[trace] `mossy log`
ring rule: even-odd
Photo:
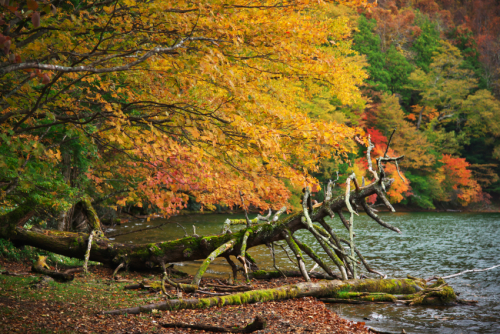
[[[396,302],[394,295],[414,295],[428,288],[421,280],[401,279],[363,279],[343,281],[339,280],[312,282],[307,282],[283,286],[275,289],[255,290],[223,296],[195,299],[186,299],[168,300],[160,303],[103,312],[105,314],[117,315],[126,313],[133,314],[155,310],[168,310],[208,308],[214,306],[236,305],[270,301],[276,301],[304,297],[335,298],[345,300],[372,301],[387,301]],[[448,305],[454,303],[458,303],[456,295],[447,293],[446,296],[440,296],[433,300],[433,306],[440,301],[440,305]]]
[[[243,230],[238,232],[204,237],[189,236],[176,240],[145,244],[124,244],[112,241],[101,235],[96,235],[93,240],[89,260],[98,262],[115,267],[124,261],[129,269],[150,269],[155,266],[160,266],[162,262],[167,263],[205,259],[221,246],[233,239],[237,240],[232,248],[220,255],[221,257],[232,255],[236,257],[240,255],[244,236],[247,230]],[[28,230],[16,224],[32,211],[33,207],[19,206],[18,208],[0,217],[0,238],[5,238],[22,245],[28,245],[66,256],[75,258],[84,259],[88,244],[89,234],[50,230]],[[271,223],[267,222],[251,226],[246,245],[248,249],[256,246],[268,244],[277,241],[284,240],[283,231],[288,230],[292,234],[298,230],[306,228],[301,219],[303,215],[301,211]],[[313,223],[327,216],[330,216],[330,212],[337,212],[345,208],[345,199],[343,195],[323,203],[308,214]],[[384,179],[382,183],[375,182],[356,191],[351,192],[349,197],[351,203],[359,203],[369,196],[375,194],[382,194],[383,188],[387,189],[393,182],[393,179]]]

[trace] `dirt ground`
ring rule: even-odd
[[[139,282],[144,278],[151,278],[151,273],[123,272],[122,279],[129,282],[117,282],[111,279],[112,270],[101,266],[92,267],[91,275],[77,274],[74,280],[68,283],[51,282],[45,285],[36,284],[40,279],[41,275],[31,273],[29,264],[6,261],[0,257],[0,267],[11,273],[28,273],[20,276],[0,275],[0,333],[201,333],[208,333],[200,330],[174,328],[170,329],[161,328],[162,323],[182,322],[188,324],[202,324],[234,328],[247,326],[258,314],[266,320],[267,328],[252,333],[370,333],[363,323],[356,323],[341,318],[334,312],[325,307],[324,303],[314,298],[305,298],[276,302],[267,302],[248,305],[227,306],[196,310],[162,311],[147,314],[111,316],[99,314],[101,311],[147,304],[157,302],[165,297],[156,291],[124,290],[124,286]],[[252,280],[253,289],[272,288],[301,281],[300,278],[267,280]],[[218,284],[226,282],[204,279],[202,285]],[[201,295],[183,293],[181,298],[205,297]],[[177,295],[177,291],[171,290],[170,294]]]

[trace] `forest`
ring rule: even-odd
[[[112,327],[123,315],[147,313],[154,320],[159,310],[211,308],[215,305],[240,305],[300,298],[329,297],[331,302],[402,302],[411,305],[465,304],[441,278],[388,280],[382,268],[373,268],[355,244],[357,217],[363,212],[378,226],[400,234],[401,230],[377,214],[378,210],[498,212],[500,183],[500,4],[497,0],[297,1],[250,0],[158,1],[123,0],[0,0],[0,272],[14,289],[23,284],[13,272],[33,271],[83,288],[89,280],[116,279],[115,295],[123,294],[119,272],[157,272],[156,292],[167,299],[142,306],[134,300],[110,302],[97,308]],[[227,219],[220,234],[209,236],[185,232],[184,238],[139,244],[117,243],[109,230],[125,221],[165,219],[184,214],[206,213],[244,213],[245,219]],[[209,265],[220,256],[232,269],[232,283],[222,285],[204,276]],[[260,246],[269,246],[276,271],[260,270],[248,250]],[[294,259],[295,272],[278,269],[274,253],[279,241],[283,241]],[[376,330],[340,320],[317,327],[363,333]],[[187,279],[170,264],[185,261],[201,261],[197,274]],[[320,248],[321,255],[294,233],[302,229]],[[262,319],[257,317],[240,331],[262,330]],[[136,327],[156,331],[158,327],[137,316]],[[331,228],[331,220],[345,228],[348,238],[343,239]],[[0,318],[0,328],[11,330],[19,320]],[[276,275],[280,286],[250,282]],[[304,266],[305,255],[316,265],[310,272]],[[0,302],[9,303],[9,294],[0,290]],[[63,269],[45,263],[46,257],[59,262]],[[68,265],[76,258],[83,275]],[[220,288],[208,293],[207,282]],[[281,304],[296,313],[296,304]],[[87,323],[91,331],[107,331]],[[57,321],[46,326],[57,332]],[[325,306],[316,301],[317,312]],[[78,326],[64,329],[78,332]],[[170,296],[165,287],[178,294]]]

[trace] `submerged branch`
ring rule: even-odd
[[[444,279],[450,278],[462,275],[467,273],[474,272],[481,272],[486,271],[500,267],[500,263],[499,265],[495,265],[495,266],[483,269],[478,269],[466,270],[462,272],[459,273],[446,276],[440,277],[435,276],[428,279],[425,281],[430,281],[432,280],[441,278]]]

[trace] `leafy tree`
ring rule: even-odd
[[[440,175],[439,170],[435,169],[434,175],[430,175],[416,171],[406,171],[405,176],[410,182],[412,189],[412,194],[406,199],[401,202],[404,204],[411,204],[428,209],[435,209],[434,200],[435,199],[441,198],[443,191],[440,187],[439,178]]]
[[[0,177],[5,205],[10,207],[31,201],[63,212],[88,195],[96,202],[122,206],[134,205],[152,208],[168,215],[185,206],[190,195],[208,208],[218,203],[229,205],[240,204],[239,190],[247,194],[246,203],[264,208],[284,205],[291,194],[282,180],[287,179],[293,184],[318,183],[309,173],[318,169],[318,162],[333,155],[338,159],[345,158],[352,148],[347,139],[363,134],[361,130],[308,117],[298,105],[316,93],[317,81],[334,93],[335,98],[345,105],[361,103],[358,86],[366,76],[360,66],[349,59],[352,52],[349,42],[351,28],[345,18],[329,16],[333,4],[313,4],[301,1],[285,6],[271,2],[242,3],[226,2],[147,2],[128,0],[118,0],[114,2],[59,2],[54,6],[32,1],[4,6],[0,73],[2,97],[1,103],[0,136],[2,153]],[[24,10],[23,18],[15,16]]]
[[[353,37],[353,41],[354,43],[353,48],[361,54],[366,55],[369,65],[367,69],[369,76],[367,83],[375,89],[384,91],[388,90],[387,82],[390,82],[390,75],[385,69],[385,58],[383,52],[382,54],[380,37],[373,32],[376,26],[376,22],[374,19],[368,20],[365,16],[361,15],[358,21],[358,32]]]
[[[422,99],[421,103],[436,109],[439,114],[437,118],[440,123],[449,122],[453,120],[456,124],[458,130],[464,121],[463,114],[465,113],[464,104],[467,98],[477,86],[477,81],[472,71],[462,68],[463,58],[459,50],[447,42],[442,42],[442,45],[434,56],[428,73],[418,69],[410,75],[410,80],[414,88],[421,92]]]
[[[472,171],[467,168],[471,165],[464,158],[454,157],[444,154],[442,160],[444,167],[445,180],[441,183],[448,197],[447,200],[449,201],[456,197],[456,200],[462,205],[466,205],[472,202],[478,202],[481,198],[482,190],[480,185],[472,178]]]
[[[369,20],[365,16],[360,16],[358,23],[359,32],[354,35],[354,48],[362,54],[366,55],[369,65],[367,68],[370,76],[366,83],[377,90],[390,93],[397,93],[401,95],[406,102],[409,98],[410,91],[405,87],[408,83],[408,76],[413,71],[413,67],[404,56],[400,46],[396,47],[396,44],[388,44],[388,40],[394,40],[395,37],[391,37],[384,34],[376,33],[376,31],[382,31],[386,32],[387,29],[380,29],[379,26],[385,22],[383,17],[378,17],[379,21],[373,19]],[[400,31],[403,29],[396,29],[392,27],[391,31]],[[398,21],[398,28],[399,27],[402,23]],[[382,41],[381,35],[385,37]],[[407,43],[402,41],[400,43]]]
[[[433,60],[434,53],[437,52],[441,41],[440,33],[436,22],[432,21],[429,17],[423,14],[416,15],[415,23],[420,28],[420,32],[417,38],[414,40],[410,49],[415,53],[414,59],[415,65],[423,71],[427,73],[430,69],[429,67]]]
[[[436,158],[430,153],[432,150],[432,146],[427,140],[424,134],[420,132],[409,122],[405,120],[405,114],[401,108],[398,98],[394,95],[383,94],[382,102],[378,107],[378,111],[375,115],[376,121],[375,125],[386,137],[391,133],[393,129],[397,130],[394,135],[394,141],[391,145],[396,152],[400,154],[405,154],[405,160],[401,162],[402,166],[407,168],[422,169],[428,168],[434,164]]]
[[[487,89],[487,82],[484,75],[484,69],[479,60],[480,55],[477,44],[472,31],[468,27],[464,25],[459,26],[454,28],[449,32],[448,37],[452,40],[454,45],[461,50],[464,60],[462,67],[470,70],[474,72],[479,79],[478,84],[479,89]]]

